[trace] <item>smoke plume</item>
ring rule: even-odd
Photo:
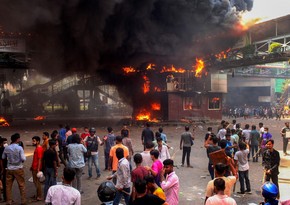
[[[192,65],[195,56],[202,56],[226,49],[234,44],[238,37],[235,27],[239,20],[239,11],[251,10],[254,0],[107,0],[103,1],[97,0],[25,0],[21,1],[11,0],[0,0],[1,5],[0,12],[0,24],[5,31],[29,33],[33,34],[28,40],[28,47],[32,54],[32,67],[41,70],[43,74],[50,75],[60,73],[69,73],[75,71],[82,71],[88,73],[96,72],[103,76],[109,83],[117,84],[121,91],[126,92],[128,83],[132,80],[120,75],[122,66],[133,66],[141,68],[144,63],[153,62],[162,65],[168,63],[183,66]]]

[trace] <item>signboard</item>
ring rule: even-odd
[[[283,90],[285,79],[275,79],[275,92],[278,93],[282,93],[283,91]]]
[[[227,74],[211,74],[211,92],[222,93],[227,93]]]
[[[26,49],[25,40],[23,39],[4,38],[0,38],[0,52],[20,53],[25,53]]]

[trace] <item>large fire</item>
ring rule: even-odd
[[[162,108],[161,107],[160,103],[152,103],[151,105],[151,109],[157,111],[158,111]]]
[[[5,118],[0,116],[0,127],[6,127],[11,125],[6,121],[6,119]]]
[[[201,59],[196,58],[195,73],[195,77],[199,77],[199,79],[202,75],[202,72],[205,66],[204,65],[204,61]]]
[[[171,67],[167,68],[164,66],[163,68],[160,72],[160,73],[171,72],[178,73],[182,73],[186,72],[186,70],[182,68],[176,68],[172,65]]]

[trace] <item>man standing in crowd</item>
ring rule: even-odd
[[[75,172],[72,168],[65,167],[63,171],[62,184],[60,185],[55,185],[49,188],[45,201],[46,205],[72,205],[70,204],[77,205],[81,205],[81,196],[79,191],[71,186],[71,184],[75,177]]]
[[[266,146],[266,142],[270,139],[272,139],[272,135],[270,132],[269,134],[268,127],[265,127],[264,129],[264,133],[263,133],[261,141],[261,145],[262,153],[267,149]]]
[[[178,177],[173,170],[173,166],[174,164],[173,160],[169,159],[166,159],[163,163],[164,167],[161,173],[161,187],[164,191],[166,196],[166,201],[171,205],[178,205],[179,203],[179,179]],[[164,177],[166,174],[166,178]]]
[[[8,163],[7,163],[6,184],[7,191],[6,189],[7,199],[6,204],[12,204],[12,187],[14,179],[16,179],[20,191],[21,199],[21,204],[26,204],[25,182],[23,163],[26,159],[24,152],[22,147],[17,144],[20,140],[20,135],[18,134],[13,134],[11,137],[11,144],[5,148],[2,157],[2,159],[7,159]]]
[[[161,175],[161,172],[163,167],[162,162],[158,159],[159,155],[159,151],[157,150],[151,150],[150,152],[151,158],[153,162],[152,166],[150,167],[146,167],[147,170],[153,175],[158,186],[160,186],[161,178],[160,179]]]
[[[105,163],[105,167],[104,171],[107,170],[108,170],[109,164],[110,152],[111,146],[112,148],[115,144],[115,142],[116,138],[114,134],[113,129],[112,127],[108,127],[107,129],[108,133],[106,136],[105,135],[103,139],[104,145],[104,153]]]
[[[264,168],[265,177],[265,181],[270,181],[270,178],[272,181],[277,187],[279,189],[278,179],[279,171],[280,160],[280,156],[278,151],[274,149],[274,141],[275,140],[271,139],[266,142],[266,149],[262,156],[262,164]]]
[[[250,133],[250,138],[249,143],[251,150],[253,161],[254,162],[258,162],[258,156],[257,154],[259,145],[260,137],[260,133],[256,130],[256,126],[254,125],[252,125],[252,129]]]
[[[147,175],[145,178],[147,185],[148,192],[152,194],[157,196],[165,201],[166,201],[166,197],[164,192],[161,187],[158,186],[155,181],[154,177],[151,175]]]
[[[81,139],[78,134],[74,134],[72,138],[72,143],[68,145],[68,149],[69,165],[70,168],[74,169],[76,176],[76,180],[73,181],[73,187],[77,189],[81,194],[83,193],[82,188],[82,176],[83,170],[85,166],[84,155],[87,151],[87,150],[82,143],[81,145]]]
[[[66,130],[61,123],[59,126],[60,127],[58,139],[59,153],[59,157],[64,166],[68,165],[67,164],[66,161],[67,160],[66,155],[67,157],[66,141],[65,143],[66,138],[65,136]]]
[[[144,147],[144,151],[146,148],[146,144],[150,142],[154,141],[154,134],[152,130],[150,128],[150,123],[148,122],[146,122],[146,128],[143,129],[141,137],[142,144]]]
[[[96,136],[96,129],[92,127],[89,131],[90,135],[85,139],[85,143],[87,147],[87,152],[90,152],[90,156],[88,156],[88,172],[89,176],[88,179],[91,179],[92,177],[92,165],[94,165],[96,169],[97,179],[101,176],[99,164],[98,155],[98,147],[103,144],[100,139],[99,136]]]
[[[118,168],[116,172],[111,176],[107,178],[109,180],[113,178],[117,178],[117,182],[115,187],[118,189],[116,196],[113,202],[113,205],[119,205],[119,203],[123,195],[126,205],[129,205],[130,195],[131,178],[130,171],[130,166],[128,161],[124,156],[124,149],[122,148],[117,148],[116,151],[116,156],[118,160]]]
[[[55,149],[56,145],[56,141],[54,139],[50,139],[49,142],[49,149],[44,152],[43,157],[43,164],[45,172],[45,178],[44,195],[44,199],[46,198],[47,192],[50,186],[56,185],[56,178],[58,173],[57,170],[57,154],[54,149]]]
[[[42,135],[43,142],[41,146],[42,146],[44,152],[45,151],[47,150],[49,146],[48,142],[49,138],[49,133],[47,132],[43,132],[43,137]]]
[[[167,146],[165,145],[163,145],[163,141],[161,137],[158,137],[157,140],[157,147],[155,149],[159,151],[159,159],[162,163],[165,159],[169,159],[170,158],[170,154]]]
[[[147,167],[145,166],[151,167],[153,162],[152,161],[150,153],[152,149],[153,151],[154,145],[154,143],[152,142],[150,142],[146,144],[146,148],[143,152],[139,153],[142,155],[142,166]]]
[[[259,144],[260,149],[259,154],[259,156],[261,156],[263,152],[262,151],[262,146],[261,148],[262,144],[262,139],[264,132],[264,127],[262,122],[260,122],[259,125],[260,141]]]
[[[209,135],[206,141],[205,140],[204,147],[206,148],[207,154],[208,159],[209,157],[208,170],[210,174],[212,180],[213,178],[214,180],[214,170],[213,163],[209,155],[211,153],[217,151],[221,149],[218,145],[218,139],[217,137],[213,135]]]
[[[220,178],[221,178],[225,181],[225,185],[224,194],[230,196],[231,196],[231,192],[232,188],[236,182],[237,176],[236,172],[232,174],[236,176],[229,176],[225,177],[226,170],[228,169],[228,166],[224,164],[220,163],[217,163],[215,166],[215,179]],[[215,194],[214,187],[214,181],[216,180],[212,179],[214,180],[209,181],[207,185],[206,192],[206,196],[205,201],[207,201],[207,199]]]
[[[205,140],[203,141],[206,141],[210,135],[213,135],[212,131],[212,127],[208,127],[207,129],[207,133],[205,135]]]
[[[122,141],[123,145],[127,147],[129,151],[128,162],[129,160],[130,166],[130,170],[132,170],[131,161],[131,159],[134,154],[134,152],[131,138],[128,137],[130,136],[125,133],[127,132],[123,132]]]
[[[225,182],[222,178],[218,178],[214,180],[214,188],[216,195],[209,197],[205,204],[206,205],[216,205],[220,204],[225,205],[237,205],[234,199],[230,197],[224,193],[225,187]]]
[[[32,164],[30,169],[32,172],[33,182],[36,188],[36,194],[34,200],[37,201],[41,201],[42,199],[42,192],[41,183],[37,175],[38,172],[42,171],[42,167],[43,151],[44,153],[43,148],[40,144],[40,137],[38,136],[34,136],[32,139],[32,143],[35,147]]]
[[[136,167],[131,173],[131,178],[133,184],[138,178],[143,180],[145,176],[149,175],[149,171],[143,166],[141,165],[142,161],[142,155],[138,153],[136,154],[135,154],[133,158],[134,158],[134,160]]]
[[[132,205],[147,205],[151,204],[152,205],[170,205],[162,199],[158,197],[157,196],[152,194],[148,194],[147,189],[146,182],[147,181],[138,179],[135,183],[136,194],[136,198],[132,203]]]
[[[218,132],[216,136],[217,136],[219,140],[225,139],[226,130],[227,124],[226,126],[225,121],[223,125],[222,123],[222,127]]]
[[[163,133],[163,129],[161,126],[159,129],[160,137],[161,137],[163,142],[166,143],[167,143],[167,137],[165,133]]]
[[[239,145],[239,151],[235,153],[234,159],[235,161],[236,166],[238,170],[239,175],[240,187],[240,192],[236,192],[240,194],[251,193],[251,187],[249,177],[249,168],[248,157],[249,151],[247,148],[245,143],[244,142],[240,142]],[[245,188],[244,183],[246,183],[246,191]]]
[[[183,150],[182,159],[182,167],[184,166],[185,156],[186,156],[187,163],[187,167],[193,168],[194,167],[190,165],[190,159],[191,147],[193,143],[194,138],[191,132],[189,132],[189,126],[185,126],[185,132],[181,135],[180,144],[180,150],[184,149]]]
[[[116,154],[116,150],[119,148],[122,148],[124,151],[124,157],[127,158],[128,158],[129,154],[129,151],[127,147],[122,144],[122,137],[120,136],[116,136],[116,145],[112,147],[111,146],[110,153],[110,157],[108,169],[111,170],[112,170],[113,175],[117,170],[118,166],[118,161],[119,161]],[[113,180],[114,183],[116,183],[115,177]]]
[[[281,132],[281,136],[283,139],[283,150],[284,156],[288,155],[287,151],[288,141],[289,143],[289,138],[287,135],[286,137],[287,131],[290,135],[289,131],[290,132],[289,122],[285,122],[285,127],[282,128]]]

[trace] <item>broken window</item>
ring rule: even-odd
[[[211,110],[220,110],[220,98],[218,97],[209,97],[209,105],[208,109]]]

